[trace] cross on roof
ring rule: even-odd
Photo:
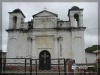
[[[48,8],[44,7],[44,11],[45,10]]]

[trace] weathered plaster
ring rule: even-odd
[[[56,15],[44,11],[36,16],[35,15],[31,22],[33,28],[28,29],[29,25],[29,23],[27,22],[21,23],[21,19],[24,19],[24,17],[19,13],[10,14],[9,23],[8,34],[7,54],[7,59],[9,56],[9,58],[26,57],[30,57],[34,59],[36,58],[39,59],[39,55],[41,51],[46,50],[50,52],[52,60],[54,58],[63,58],[67,59],[70,58],[75,60],[77,64],[78,63],[85,63],[85,57],[84,40],[84,30],[85,28],[83,26],[83,12],[81,11],[70,11],[70,16],[69,14],[70,20],[68,21],[63,21],[59,20],[58,22],[57,16],[54,16]],[[78,19],[80,19],[79,23],[79,27],[75,27],[74,24],[74,19],[73,15],[76,13],[78,13],[80,18]],[[13,22],[12,20],[13,16],[17,16],[18,17],[17,24],[16,23],[17,28],[15,29],[13,29]],[[62,40],[61,41],[57,39],[61,36],[62,38]],[[17,40],[11,40],[13,41],[9,40],[12,39],[14,38]],[[25,29],[24,31],[19,29]],[[62,55],[59,53],[62,51]],[[60,46],[61,43],[61,48],[58,46]],[[63,49],[61,50],[59,49]],[[12,29],[14,30],[11,30]]]

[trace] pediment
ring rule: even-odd
[[[46,16],[51,17],[58,17],[58,15],[49,11],[45,10],[44,10],[32,16],[35,17],[48,17]]]

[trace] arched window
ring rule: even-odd
[[[74,14],[74,21],[75,27],[79,27],[79,15],[78,14]]]
[[[16,28],[17,21],[17,17],[15,15],[13,18],[13,28]]]

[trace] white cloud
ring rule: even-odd
[[[98,43],[98,36],[92,36],[94,35],[90,36],[88,35],[86,36],[85,37],[85,48],[89,47],[93,45],[97,45]]]

